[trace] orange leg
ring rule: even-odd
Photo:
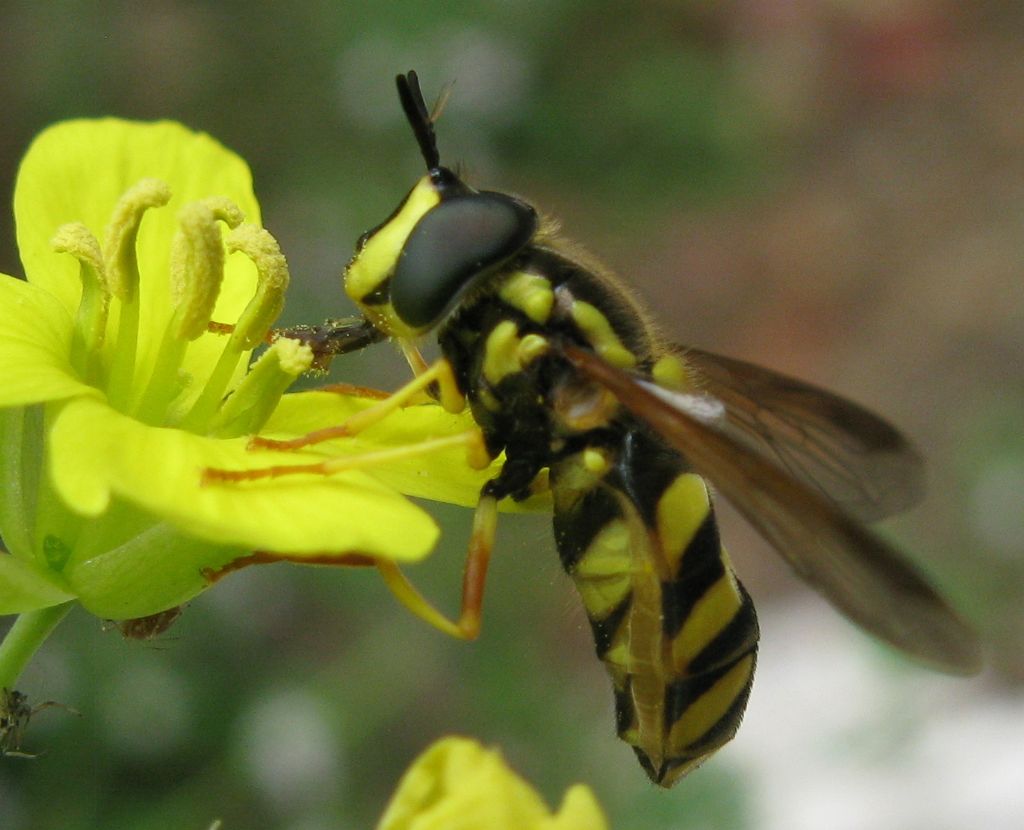
[[[429,366],[426,362],[421,353],[412,340],[400,338],[397,343],[402,352],[414,375],[418,376],[429,370]]]
[[[497,499],[489,495],[481,495],[474,515],[473,528],[464,570],[461,608],[458,620],[453,621],[440,612],[420,594],[395,563],[388,560],[378,560],[377,566],[386,584],[398,600],[414,614],[443,632],[460,639],[473,640],[479,635],[481,624],[481,612],[487,571],[494,542],[497,523]]]
[[[374,466],[454,447],[463,446],[467,452],[467,462],[475,469],[482,469],[488,465],[491,459],[479,429],[473,429],[450,436],[422,441],[416,444],[354,455],[330,457],[316,463],[279,465],[258,468],[235,470],[208,468],[203,471],[202,484],[212,484],[220,482],[237,482],[299,474],[329,475],[346,470]]]
[[[388,398],[392,393],[372,387],[367,387],[359,385],[342,382],[335,382],[323,386],[317,387],[314,391],[330,393],[353,397],[360,397],[378,400],[383,400]]]
[[[480,634],[481,612],[487,571],[494,542],[497,523],[497,498],[481,494],[474,516],[473,527],[464,569],[461,608],[458,620],[452,621],[434,607],[415,587],[393,561],[359,554],[327,554],[317,557],[284,555],[259,552],[242,557],[217,570],[204,570],[204,575],[211,584],[231,572],[250,565],[290,561],[302,564],[316,564],[351,567],[376,566],[388,588],[400,603],[421,619],[445,633],[460,639],[473,640]]]
[[[435,382],[439,386],[441,404],[447,411],[455,413],[462,411],[465,406],[465,400],[458,388],[451,364],[443,358],[436,361],[425,371],[385,398],[347,419],[344,423],[312,432],[294,439],[282,440],[267,439],[256,436],[249,440],[249,449],[294,450],[333,439],[351,436],[382,420],[389,414],[410,402]]]

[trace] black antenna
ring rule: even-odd
[[[395,78],[402,108],[413,131],[428,169],[433,170],[439,167],[440,161],[432,120],[424,101],[416,72],[411,69],[406,75],[400,74]]]

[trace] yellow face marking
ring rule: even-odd
[[[605,315],[594,305],[574,299],[572,303],[571,312],[574,321],[578,325],[599,355],[614,366],[623,369],[632,368],[636,363],[636,357],[622,344]]]
[[[505,281],[498,293],[500,299],[522,312],[533,321],[539,324],[546,323],[550,316],[554,301],[554,293],[549,280],[542,276],[526,272],[518,272]]]
[[[550,472],[548,468],[544,468],[539,472],[529,487],[531,494],[540,494],[550,492]]]
[[[743,602],[731,573],[726,571],[704,594],[695,604],[672,644],[673,665],[682,669],[708,645],[733,619],[741,607]],[[727,660],[731,655],[722,654],[722,659]]]
[[[362,299],[379,287],[393,272],[404,245],[413,229],[423,216],[440,203],[439,194],[429,176],[425,176],[416,185],[410,193],[400,211],[368,240],[362,250],[357,253],[347,267],[344,278],[346,292],[372,322],[388,334],[394,336],[407,336],[412,333],[394,314],[389,303],[385,305],[365,306],[361,303]]]
[[[710,511],[710,502],[706,484],[700,476],[692,473],[685,473],[678,476],[664,492],[657,505],[657,531],[666,557],[674,574],[679,566],[679,561],[690,542]]]
[[[739,661],[703,694],[693,702],[671,728],[669,736],[669,745],[683,747],[699,740],[713,727],[730,708],[748,683],[753,666],[753,655],[748,655]]]

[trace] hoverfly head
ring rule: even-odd
[[[417,141],[428,170],[387,220],[361,236],[345,274],[346,292],[375,326],[390,336],[408,337],[423,333],[438,325],[470,288],[506,264],[529,243],[539,224],[534,208],[507,194],[475,190],[464,183],[453,171],[440,165],[432,116],[425,104],[415,71],[396,77],[400,102]]]

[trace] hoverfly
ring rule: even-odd
[[[631,745],[651,780],[668,788],[734,736],[751,690],[759,631],[752,601],[735,575],[719,537],[708,480],[764,535],[797,572],[859,626],[939,670],[968,674],[980,668],[980,649],[974,633],[903,556],[862,524],[898,512],[916,501],[922,489],[922,462],[913,447],[888,423],[848,400],[776,372],[695,349],[666,348],[633,298],[611,276],[589,262],[526,202],[507,194],[476,190],[440,162],[433,123],[414,72],[396,77],[400,100],[428,170],[389,217],[359,238],[344,278],[347,293],[363,315],[358,321],[284,331],[314,346],[321,366],[332,357],[387,338],[397,341],[417,374],[416,380],[352,421],[287,442],[253,439],[260,447],[295,448],[355,432],[386,412],[426,391],[454,412],[468,403],[490,459],[506,454],[500,473],[481,488],[464,579],[462,612],[457,624],[443,618],[393,572],[388,583],[413,611],[457,636],[475,637],[499,499],[524,499],[545,478],[553,496],[555,542],[564,568],[577,586],[592,628],[597,652],[613,681],[618,736]],[[255,471],[206,471],[228,481],[314,468],[294,466]],[[434,334],[442,357],[428,367],[416,349],[416,340]]]

